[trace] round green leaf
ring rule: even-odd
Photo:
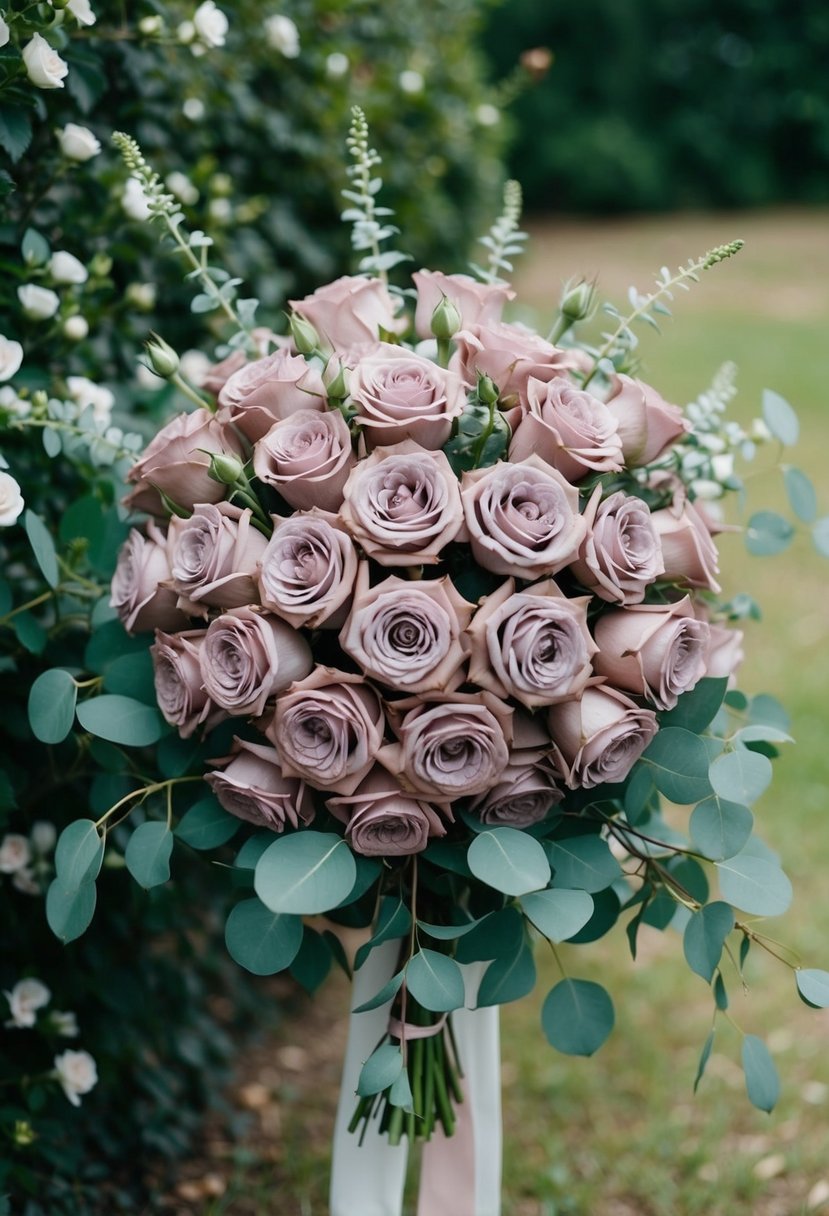
[[[354,1008],[352,1012],[357,1013],[366,1012],[377,1008],[391,1001],[402,986],[405,972],[402,970],[394,976],[373,996],[358,1006]]]
[[[407,1112],[413,1110],[413,1096],[407,1070],[403,1068],[389,1089],[389,1102],[391,1106],[400,1107]]]
[[[426,1009],[437,1012],[447,1012],[465,1006],[465,988],[462,971],[454,959],[435,951],[424,949],[413,956],[406,969],[406,984],[413,997]]]
[[[35,737],[43,743],[54,744],[61,742],[70,732],[74,723],[77,689],[75,681],[67,671],[57,668],[44,672],[35,680],[30,689],[28,701],[28,718]]]
[[[809,477],[799,469],[789,466],[784,470],[784,484],[788,500],[794,514],[803,522],[809,524],[813,523],[817,517],[817,495],[813,484]]]
[[[536,980],[536,969],[532,949],[525,944],[515,955],[493,960],[489,965],[481,981],[477,997],[476,1007],[484,1007],[508,1003],[523,998],[533,990]]]
[[[825,516],[813,523],[812,530],[812,539],[815,547],[820,554],[825,557],[829,557],[829,516]]]
[[[734,926],[734,915],[731,906],[721,901],[717,901],[703,907],[697,912],[691,915],[685,928],[683,944],[685,957],[691,969],[709,984],[720,961],[725,941]]]
[[[257,897],[238,903],[228,916],[225,932],[225,940],[228,951],[235,962],[255,975],[272,975],[290,966],[299,950],[302,941],[303,929],[301,917],[274,913],[264,906]]]
[[[821,1008],[829,1007],[829,972],[818,969],[799,969],[795,970],[795,976],[798,992],[804,1002],[812,1007]]]
[[[535,839],[516,829],[502,827],[481,833],[470,844],[467,854],[467,860],[472,873],[483,882],[497,890],[509,895],[518,896],[546,887],[551,877],[550,865],[543,848]]]
[[[692,813],[689,824],[690,837],[697,850],[710,860],[719,861],[733,856],[742,849],[750,837],[754,822],[752,812],[743,805],[713,795],[699,804]]]
[[[362,1097],[379,1093],[393,1085],[403,1069],[403,1059],[400,1047],[386,1042],[377,1048],[363,1065],[357,1085],[357,1094]]]
[[[144,650],[120,655],[109,664],[104,674],[103,686],[107,693],[123,695],[154,707],[157,705],[154,682],[154,672],[151,654],[148,648]]]
[[[724,753],[715,759],[710,767],[710,781],[715,793],[721,798],[730,802],[747,805],[757,800],[766,790],[772,780],[772,764],[766,756],[743,747],[738,747],[732,751]]]
[[[713,720],[722,704],[726,692],[728,678],[703,678],[689,691],[680,696],[674,709],[660,714],[661,725],[685,729],[695,733],[703,731]]]
[[[71,822],[62,832],[57,842],[55,853],[55,865],[57,876],[66,888],[78,887],[87,882],[94,881],[100,870],[104,854],[104,843],[98,833],[95,823],[87,818]]]
[[[129,697],[112,694],[104,694],[82,702],[77,707],[77,716],[82,728],[92,734],[115,743],[138,747],[148,746],[158,741],[165,729],[165,724],[158,710]]]
[[[290,974],[311,996],[326,979],[332,964],[332,952],[328,941],[325,937],[309,926],[305,924],[300,948],[290,967]]]
[[[748,552],[756,556],[773,556],[786,550],[794,538],[795,530],[791,523],[778,513],[770,511],[762,511],[754,513],[749,519],[745,535],[745,542]]]
[[[660,791],[672,802],[683,805],[697,802],[707,797],[712,792],[708,777],[709,759],[705,744],[699,736],[679,727],[661,728],[642,756],[642,760],[652,766],[654,781]]]
[[[510,906],[481,918],[470,932],[458,939],[455,952],[456,961],[463,964],[479,961],[489,961],[495,958],[514,954],[521,948],[525,934],[524,918],[516,907]]]
[[[148,889],[166,882],[170,877],[170,869],[169,862],[173,847],[173,836],[165,821],[149,821],[142,824],[132,833],[125,851],[125,862],[130,873],[141,886]]]
[[[748,913],[763,916],[775,916],[784,913],[790,905],[792,897],[792,887],[789,879],[777,865],[765,859],[743,852],[731,858],[716,864],[721,895],[730,904]]]
[[[565,941],[583,928],[593,914],[594,904],[592,896],[582,889],[571,890],[555,888],[525,895],[521,898],[520,903],[527,917],[548,940],[557,943]]]
[[[186,812],[175,829],[175,836],[195,849],[207,849],[217,847],[229,841],[236,833],[241,825],[241,821],[227,812],[211,794],[198,802]]]
[[[541,1014],[542,1027],[548,1040],[553,1047],[565,1054],[590,1056],[601,1047],[613,1029],[615,1014],[610,996],[601,985],[588,981],[565,978],[552,989],[544,1001]]]
[[[621,876],[621,866],[611,852],[607,842],[596,835],[571,837],[547,843],[547,853],[554,872],[554,883],[556,888],[567,888],[596,893],[607,888]]]
[[[782,443],[787,446],[792,446],[797,443],[799,436],[799,424],[797,416],[793,408],[784,398],[774,391],[766,389],[763,393],[762,402],[763,417],[770,431]]]
[[[24,514],[24,527],[38,565],[48,584],[53,588],[57,587],[60,577],[57,555],[52,537],[43,521],[32,511],[27,509]]]
[[[254,886],[257,895],[271,911],[311,915],[323,912],[337,906],[353,889],[357,872],[354,856],[343,838],[331,833],[301,831],[275,840],[260,857],[255,869]]]
[[[742,1059],[748,1096],[754,1106],[768,1113],[774,1108],[779,1097],[780,1085],[776,1068],[768,1049],[761,1039],[753,1035],[746,1035],[743,1040]]]
[[[49,886],[46,899],[46,915],[49,926],[57,938],[66,944],[80,937],[88,927],[94,915],[97,895],[94,882],[86,882],[77,887],[68,887],[57,877]]]

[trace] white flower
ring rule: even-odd
[[[74,1012],[53,1010],[50,1015],[50,1019],[58,1034],[64,1037],[77,1037],[79,1030],[76,1014]]]
[[[31,403],[19,397],[10,385],[4,385],[0,390],[0,407],[7,411],[20,417],[27,417],[31,412]]]
[[[130,218],[137,221],[147,220],[150,216],[150,209],[148,201],[140,181],[136,178],[131,176],[126,181],[121,200],[122,208]]]
[[[4,836],[0,845],[0,873],[12,874],[24,868],[31,861],[31,850],[29,841],[25,836],[10,833]]]
[[[690,484],[691,488],[697,497],[707,501],[712,501],[722,496],[723,488],[719,482],[703,478],[693,480]]]
[[[30,319],[41,320],[49,319],[57,312],[60,302],[59,296],[53,290],[33,284],[27,284],[17,288],[17,294],[24,312]]]
[[[196,35],[194,23],[190,21],[186,21],[179,24],[177,31],[178,40],[183,43],[187,44],[192,42]]]
[[[291,18],[281,14],[274,14],[265,20],[264,25],[266,40],[269,47],[279,52],[286,58],[297,58],[300,53],[300,36],[296,25]]]
[[[85,317],[79,314],[75,314],[67,318],[63,324],[63,333],[70,341],[80,341],[87,337],[89,330],[89,325]]]
[[[88,278],[88,270],[77,257],[66,251],[60,250],[53,253],[48,264],[48,269],[54,281],[59,284],[66,284],[79,285],[85,283]]]
[[[173,171],[167,177],[165,183],[170,191],[175,195],[186,205],[193,205],[198,201],[199,191],[184,173],[177,171]]]
[[[403,92],[412,95],[420,93],[424,86],[424,78],[420,72],[413,70],[404,70],[399,77],[399,83]]]
[[[750,437],[757,442],[766,442],[772,439],[771,431],[763,419],[759,418],[752,419],[750,430]]]
[[[711,461],[711,466],[714,479],[720,483],[724,483],[733,475],[734,469],[734,454],[726,453],[721,455],[715,455]]]
[[[163,20],[160,16],[149,16],[141,19],[138,24],[139,32],[147,36],[152,36],[162,33],[164,25]]]
[[[68,73],[68,65],[40,34],[35,34],[22,51],[22,55],[30,81],[37,87],[47,89],[64,87],[63,81]]]
[[[156,289],[154,284],[134,282],[129,284],[126,289],[125,297],[132,306],[143,311],[150,311],[154,308],[156,301]]]
[[[1,14],[0,17],[0,47],[5,46],[9,41],[10,35],[9,26]]]
[[[51,851],[56,842],[57,832],[55,825],[49,821],[39,820],[32,825],[30,836],[32,846],[38,854],[45,854]]]
[[[12,990],[3,992],[10,1005],[11,1021],[5,1025],[20,1028],[28,1028],[35,1024],[38,1010],[48,1004],[51,997],[51,992],[42,982],[34,978],[22,979],[15,984]]]
[[[20,343],[0,335],[0,381],[6,381],[16,374],[22,364],[23,354],[23,349]]]
[[[66,1096],[73,1106],[80,1106],[80,1095],[86,1094],[94,1087],[98,1080],[96,1064],[92,1056],[84,1051],[66,1050],[54,1059],[55,1072]]]
[[[229,223],[233,217],[233,209],[230,201],[226,198],[215,198],[210,201],[209,210],[210,218],[215,222],[220,224],[225,223]]]
[[[487,103],[483,103],[476,108],[475,115],[477,122],[482,126],[492,126],[497,125],[500,120],[500,114],[498,110],[494,105]]]
[[[82,410],[88,407],[92,408],[95,421],[103,428],[109,425],[111,414],[115,401],[114,395],[110,389],[97,384],[83,376],[67,376],[67,385],[70,396]]]
[[[12,877],[12,883],[13,887],[22,893],[31,896],[39,896],[42,890],[36,880],[33,869],[27,867],[16,872]]]
[[[20,487],[15,478],[6,472],[0,472],[0,527],[7,527],[14,524],[23,510],[25,504],[21,494]]]
[[[90,5],[89,0],[68,0],[66,7],[71,14],[75,17],[79,24],[86,26],[92,26],[96,21],[96,16]]]
[[[64,128],[56,131],[61,152],[67,159],[82,162],[90,159],[99,153],[101,149],[101,145],[99,141],[89,129],[70,122]]]
[[[339,78],[345,75],[349,69],[349,61],[347,56],[341,52],[333,52],[327,56],[325,68],[327,75],[332,78]]]
[[[205,111],[204,103],[198,97],[190,97],[185,99],[182,107],[182,111],[184,115],[188,120],[196,122],[203,118]]]
[[[180,370],[185,379],[197,387],[201,387],[211,365],[211,361],[203,352],[193,349],[183,353],[180,358]]]
[[[215,0],[205,0],[197,9],[193,17],[193,24],[198,38],[208,48],[220,47],[224,45],[229,25],[226,15],[216,7]]]

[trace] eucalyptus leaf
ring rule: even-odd
[[[47,891],[46,902],[46,916],[48,924],[55,936],[65,944],[79,938],[88,927],[94,915],[97,895],[95,882],[85,882],[76,887],[66,886],[59,877],[52,881]]]
[[[483,882],[497,890],[509,895],[518,896],[545,887],[551,878],[550,865],[544,850],[538,841],[516,829],[500,827],[481,833],[470,844],[467,854],[469,867],[473,874]]]
[[[360,946],[355,957],[355,964],[357,968],[361,967],[372,950],[384,942],[405,937],[411,927],[411,913],[402,899],[385,896],[381,899],[376,928],[369,941]]]
[[[536,982],[536,969],[532,949],[526,944],[511,957],[497,958],[490,963],[483,976],[478,990],[476,1007],[484,1007],[508,1003],[522,998],[532,991]]]
[[[303,935],[303,926],[300,916],[276,913],[265,907],[258,898],[250,898],[236,905],[229,914],[225,930],[225,941],[229,952],[234,961],[253,974],[263,976],[275,974],[290,966],[299,950]]]
[[[332,954],[330,946],[324,936],[308,925],[305,925],[299,950],[290,967],[290,974],[311,995],[317,990],[328,976],[332,963]]]
[[[592,894],[602,891],[618,879],[622,873],[620,864],[613,855],[606,841],[597,835],[584,835],[548,842],[545,848],[555,875],[553,879],[555,888],[564,888],[584,891]]]
[[[716,864],[721,895],[729,903],[747,913],[763,916],[774,916],[783,914],[790,906],[792,897],[791,882],[779,866],[765,859],[744,852]]]
[[[413,1096],[407,1070],[403,1069],[389,1089],[389,1102],[391,1106],[399,1107],[408,1112],[413,1109]]]
[[[125,853],[125,861],[128,869],[135,880],[146,889],[162,884],[170,878],[170,859],[173,847],[173,836],[166,823],[159,821],[147,821],[136,828],[129,839]]]
[[[35,679],[29,691],[28,704],[28,717],[34,736],[43,743],[56,744],[62,741],[70,732],[74,723],[77,694],[77,685],[71,675],[63,669],[54,668],[44,672]]]
[[[256,866],[254,882],[256,893],[265,905],[273,911],[311,915],[323,912],[337,906],[353,889],[357,869],[353,854],[343,838],[332,833],[301,831],[275,840],[261,856]]]
[[[24,527],[32,548],[37,563],[43,575],[50,587],[56,588],[60,580],[60,575],[57,555],[53,539],[42,519],[28,508],[23,515]]]
[[[529,920],[548,940],[557,943],[563,942],[581,930],[593,914],[594,904],[593,897],[583,889],[562,889],[554,888],[525,895],[520,900],[521,906]]]
[[[813,523],[812,530],[812,538],[814,546],[821,555],[825,557],[829,557],[829,516],[825,516]]]
[[[685,957],[691,969],[709,984],[719,964],[725,941],[734,926],[734,914],[730,905],[721,901],[716,901],[703,907],[691,915],[685,930],[683,942]]]
[[[701,1053],[693,1087],[694,1093],[696,1093],[703,1076],[711,1054],[715,1037],[715,1031],[712,1029],[707,1037]]]
[[[756,556],[772,556],[783,552],[790,546],[795,534],[794,526],[780,514],[772,511],[760,511],[750,516],[745,534],[745,542],[748,552]]]
[[[674,709],[660,714],[660,720],[663,727],[677,727],[699,734],[712,722],[724,700],[728,682],[727,678],[709,678],[698,681],[694,688],[680,696]]]
[[[96,736],[123,745],[139,747],[148,746],[158,741],[167,728],[157,709],[126,696],[113,694],[103,694],[79,703],[76,710],[78,720],[83,729]]]
[[[773,1109],[779,1099],[780,1085],[776,1067],[767,1047],[762,1040],[753,1035],[746,1035],[743,1040],[742,1059],[748,1096],[754,1106],[768,1113]]]
[[[393,1085],[404,1068],[401,1047],[386,1043],[377,1048],[363,1065],[357,1085],[357,1094],[362,1097],[369,1096],[379,1093]]]
[[[793,446],[798,442],[799,434],[799,424],[797,416],[791,405],[780,394],[766,388],[763,392],[762,401],[762,413],[767,426],[774,436],[787,446]]]
[[[241,821],[227,812],[211,794],[200,800],[183,815],[175,830],[175,836],[191,847],[198,850],[217,847],[226,843],[235,835],[241,826]]]
[[[699,736],[685,729],[676,727],[665,727],[658,732],[642,756],[642,760],[652,766],[654,782],[662,793],[672,802],[682,805],[698,802],[712,793],[708,775],[709,759],[705,744]]]
[[[802,1000],[811,1007],[822,1008],[829,1007],[829,972],[817,969],[807,969],[797,968],[794,973],[798,992]]]
[[[770,760],[762,754],[737,746],[733,751],[725,752],[714,760],[710,767],[710,782],[715,794],[728,801],[744,805],[748,805],[757,800],[767,789],[772,779],[772,768]]]
[[[458,964],[446,955],[423,948],[411,958],[406,969],[406,984],[413,997],[426,1009],[437,1012],[446,1012],[463,1007],[465,1000],[465,987],[462,973]]]
[[[696,806],[690,817],[689,828],[691,839],[696,849],[707,858],[714,861],[724,860],[740,852],[751,835],[754,819],[751,811],[741,804],[713,795]]]
[[[390,1002],[401,988],[405,974],[403,969],[395,975],[373,996],[352,1010],[355,1013],[367,1012]]]
[[[817,496],[815,488],[810,478],[798,468],[790,466],[784,470],[784,484],[787,497],[792,510],[799,520],[807,524],[813,524],[817,517]]]
[[[524,940],[525,932],[524,919],[518,909],[512,906],[490,914],[479,921],[473,930],[456,941],[455,958],[460,963],[487,961],[500,957],[511,956],[519,950]]]
[[[62,831],[57,841],[54,860],[57,877],[66,888],[78,887],[97,878],[104,857],[104,843],[99,834],[95,823],[88,819],[80,819],[72,822]]]
[[[610,996],[602,986],[591,981],[564,978],[552,989],[545,999],[541,1014],[542,1026],[547,1039],[553,1047],[565,1054],[587,1056],[594,1054],[603,1044],[613,1029],[615,1014]]]

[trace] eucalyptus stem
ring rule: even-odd
[[[216,406],[204,398],[183,378],[179,372],[175,372],[170,377],[170,381],[178,388],[180,392],[200,408],[202,408],[212,413],[216,412]]]
[[[0,617],[0,626],[22,613],[45,602],[53,597],[56,592],[53,590],[49,590],[9,611]]]

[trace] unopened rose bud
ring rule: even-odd
[[[89,325],[85,318],[80,314],[76,314],[67,318],[63,324],[63,333],[70,341],[80,341],[87,337],[89,330]]]
[[[329,400],[342,401],[348,396],[349,388],[346,370],[338,360],[335,364],[329,364],[323,376],[323,381],[326,385]],[[331,371],[333,365],[337,367],[336,374]]]
[[[240,479],[244,470],[244,465],[233,453],[210,453],[210,466],[208,472],[209,477],[218,483],[230,486],[236,484]]]
[[[561,313],[571,323],[589,318],[595,310],[596,300],[596,294],[594,284],[584,281],[574,284],[568,283],[563,290],[559,305]]]
[[[112,258],[104,253],[97,253],[93,257],[89,265],[90,274],[96,278],[104,278],[109,274],[112,268]]]
[[[460,312],[454,303],[447,296],[443,296],[431,315],[431,332],[439,340],[450,340],[458,331],[461,324]]]
[[[524,51],[520,57],[521,67],[536,80],[541,79],[548,71],[554,59],[552,51],[546,47],[536,47]]]
[[[173,348],[157,335],[154,335],[153,339],[146,344],[147,357],[152,370],[159,376],[168,380],[178,372],[180,364],[179,357]]]
[[[153,36],[161,33],[163,29],[163,21],[161,17],[156,15],[142,18],[138,24],[139,32],[146,36]]]
[[[155,307],[156,299],[156,290],[154,284],[148,283],[133,282],[128,285],[125,292],[125,299],[132,306],[140,311],[149,312]]]
[[[292,312],[289,323],[294,343],[298,352],[306,356],[311,355],[319,350],[320,338],[315,328],[298,314]]]
[[[498,401],[499,395],[499,390],[497,386],[489,376],[479,374],[477,384],[477,395],[479,400],[486,405],[493,405]]]

